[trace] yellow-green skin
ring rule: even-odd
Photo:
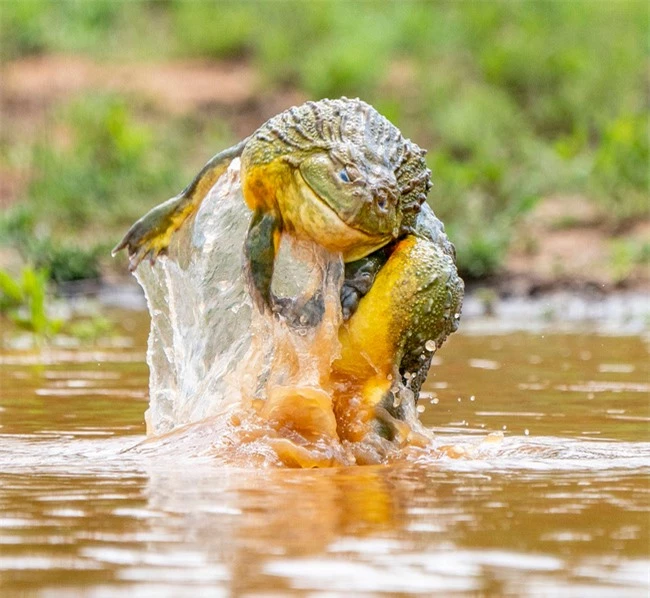
[[[165,251],[172,234],[195,210],[234,157],[240,156],[243,197],[253,214],[245,247],[253,297],[261,310],[275,302],[270,290],[275,254],[281,235],[287,233],[312,240],[343,256],[347,270],[341,296],[344,320],[340,332],[342,355],[333,365],[333,376],[351,393],[360,393],[368,422],[386,412],[399,419],[401,409],[393,407],[393,385],[400,377],[413,391],[416,399],[435,351],[458,325],[464,286],[456,271],[454,249],[445,234],[443,226],[424,201],[431,184],[422,149],[403,137],[397,128],[364,102],[345,98],[306,103],[273,117],[246,140],[214,157],[180,195],[158,206],[136,222],[114,251],[127,247],[132,270],[145,258],[153,260]],[[359,414],[350,415],[348,402],[341,400],[337,420],[351,422],[344,435],[354,441]]]

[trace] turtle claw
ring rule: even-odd
[[[123,249],[126,247],[125,239],[122,239],[111,251],[111,256],[114,257]]]
[[[167,254],[168,248],[172,233],[176,230],[174,219],[174,205],[167,202],[156,207],[134,224],[112,251],[113,256],[123,249],[127,250],[129,261],[129,271],[134,272],[142,261],[147,260],[153,266],[158,256]]]
[[[144,232],[140,230],[136,223],[119,244],[111,252],[113,256],[123,249],[127,250],[129,260],[129,264],[128,268],[130,272],[134,272],[142,261],[147,260],[153,266],[158,256],[166,252],[167,246],[167,241],[159,236],[151,235],[151,231]]]
[[[139,246],[133,251],[129,247],[129,271],[134,272],[142,261],[149,261],[150,266],[154,266],[158,257],[167,254],[167,246],[150,247],[155,242],[159,239],[152,239],[143,246]]]
[[[127,250],[129,260],[129,264],[128,268],[130,272],[134,272],[142,261],[147,260],[153,266],[159,256],[167,254],[169,240],[168,235],[158,236],[150,235],[146,236],[137,234],[138,231],[131,230],[120,243],[110,252],[114,256],[123,249]]]
[[[350,318],[357,308],[362,295],[358,290],[351,286],[344,283],[341,288],[340,297],[341,307],[343,320],[346,321]]]

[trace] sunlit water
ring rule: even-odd
[[[614,596],[646,596],[648,591],[648,523],[650,454],[648,392],[650,388],[646,342],[640,336],[618,337],[584,334],[455,335],[434,365],[425,392],[423,422],[434,429],[439,445],[458,446],[468,454],[459,458],[430,454],[392,465],[304,470],[236,468],[215,465],[209,458],[152,457],[126,450],[143,440],[148,378],[145,360],[146,315],[126,312],[120,318],[134,345],[4,352],[0,359],[0,506],[0,595],[87,596],[261,596],[429,595]]]
[[[431,445],[411,448],[383,465],[294,470],[236,459],[229,465],[199,447],[223,446],[218,423],[143,444],[150,378],[145,361],[148,318],[142,311],[116,313],[123,335],[99,346],[0,351],[0,596],[400,596],[404,595],[539,596],[646,596],[649,591],[650,367],[645,332],[621,336],[591,332],[565,334],[540,326],[533,332],[496,332],[500,322],[468,320],[464,333],[454,335],[436,358],[419,404],[421,421],[434,432]],[[154,397],[147,417],[149,432],[163,433],[174,426],[218,413],[223,404],[241,400],[240,370],[229,365],[246,362],[252,342],[247,331],[259,324],[245,319],[242,329],[238,313],[251,313],[237,286],[207,276],[204,299],[193,299],[191,309],[183,309],[184,293],[161,300],[161,309],[174,304],[176,321],[157,320],[161,333],[149,346]],[[225,362],[193,359],[167,352],[167,364],[188,369],[168,371],[155,343],[166,335],[187,334],[169,347],[201,356],[228,356]],[[206,335],[197,314],[225,310],[234,315],[217,334]],[[187,400],[176,402],[164,393],[169,388]]]

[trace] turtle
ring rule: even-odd
[[[333,363],[333,372],[361,392],[371,417],[380,420],[379,413],[400,419],[404,409],[395,401],[395,380],[409,388],[416,402],[434,353],[459,324],[464,287],[456,267],[456,254],[442,224],[426,201],[431,185],[431,173],[426,164],[425,151],[403,136],[398,128],[363,100],[343,98],[307,102],[290,108],[269,119],[250,136],[211,158],[182,193],[153,208],[133,225],[112,253],[127,249],[131,271],[145,258],[153,262],[166,251],[172,236],[197,209],[205,196],[235,158],[239,158],[243,197],[252,214],[244,248],[252,298],[260,310],[292,313],[271,291],[274,262],[282,234],[310,240],[342,256],[346,268],[340,296],[343,323],[339,334],[342,346],[341,356]],[[322,315],[322,304],[316,296],[293,321],[314,325]],[[389,425],[383,436],[392,435]]]

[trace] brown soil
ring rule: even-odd
[[[10,169],[0,165],[0,209],[5,209],[18,198],[26,186],[28,179],[27,172],[16,169]]]
[[[504,289],[520,293],[528,293],[560,286],[579,289],[585,288],[609,291],[621,287],[643,289],[650,288],[650,271],[648,267],[635,262],[633,258],[617,257],[616,246],[639,247],[650,240],[650,220],[639,221],[622,232],[612,231],[607,225],[606,214],[599,212],[594,203],[578,196],[556,196],[544,199],[527,217],[515,237],[505,263],[505,274],[501,282]]]
[[[204,62],[200,61],[177,61],[162,63],[139,63],[113,64],[98,62],[82,56],[66,55],[45,55],[15,60],[0,66],[0,137],[9,144],[23,145],[44,134],[53,135],[57,142],[65,142],[65,131],[58,131],[53,123],[52,113],[56,107],[84,94],[114,92],[135,97],[142,103],[146,103],[153,118],[201,114],[204,119],[213,116],[226,118],[235,136],[242,138],[248,135],[268,118],[292,105],[304,102],[307,98],[294,90],[282,90],[260,100],[258,76],[255,69],[245,61]],[[0,207],[6,207],[15,201],[23,192],[28,179],[26,169],[12,170],[5,167],[0,172]]]
[[[27,105],[34,103],[46,104],[87,91],[107,91],[132,92],[144,97],[162,109],[173,114],[183,114],[210,104],[237,105],[250,101],[254,98],[257,88],[257,77],[255,72],[247,63],[237,62],[206,63],[191,61],[156,64],[146,63],[114,64],[98,63],[83,57],[54,55],[19,59],[5,66],[3,74],[4,95],[15,101],[23,101]]]

